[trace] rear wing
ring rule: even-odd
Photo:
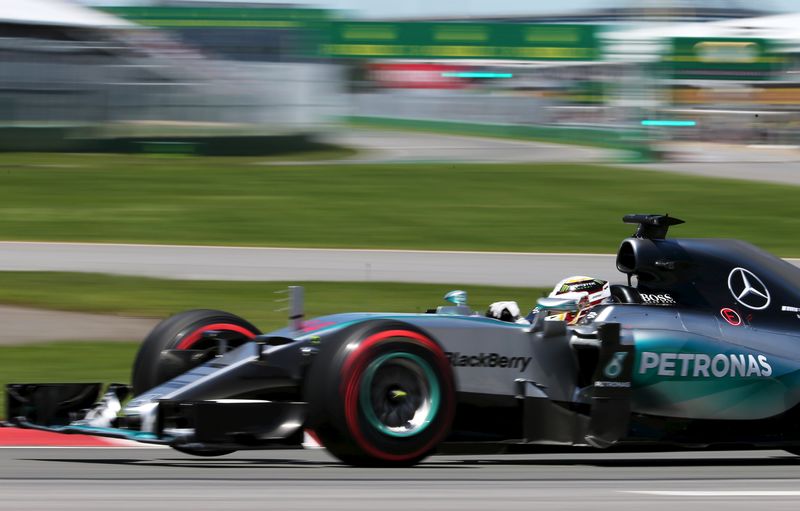
[[[633,236],[637,238],[654,239],[665,239],[670,226],[686,223],[684,221],[674,217],[671,217],[667,214],[663,215],[655,214],[631,214],[623,216],[623,222],[631,224],[639,224]]]

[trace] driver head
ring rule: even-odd
[[[552,298],[564,298],[573,299],[578,302],[578,309],[573,313],[565,313],[561,314],[551,319],[557,319],[564,320],[571,324],[577,323],[587,310],[609,299],[611,295],[609,282],[601,279],[585,276],[573,276],[564,279],[557,284],[549,295]]]

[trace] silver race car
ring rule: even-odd
[[[554,318],[579,306],[573,299],[542,298],[532,324],[519,324],[486,317],[468,307],[463,291],[448,294],[451,303],[423,314],[387,313],[344,313],[307,320],[302,315],[302,289],[294,288],[290,326],[265,334],[236,315],[212,310],[191,310],[165,320],[145,339],[133,367],[132,387],[114,384],[100,397],[100,384],[14,384],[7,386],[9,422],[18,427],[125,438],[164,445],[195,455],[219,455],[238,450],[300,445],[305,435],[315,438],[337,458],[353,465],[412,466],[433,452],[510,452],[577,448],[627,450],[734,448],[780,448],[800,453],[800,269],[742,241],[705,239],[666,239],[668,229],[682,221],[663,215],[627,215],[624,221],[638,225],[635,234],[621,243],[616,264],[630,284],[612,286],[610,301],[593,307],[574,326]]]

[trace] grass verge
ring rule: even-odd
[[[668,212],[690,222],[675,229],[675,235],[739,237],[785,256],[800,255],[800,201],[796,201],[798,187],[696,177],[601,166],[560,164],[464,165],[440,164],[396,165],[264,165],[262,158],[161,157],[101,154],[0,154],[0,239],[270,246],[391,248],[473,250],[611,252],[632,229],[620,223],[622,214],[634,212]]]

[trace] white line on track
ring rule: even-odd
[[[657,496],[680,497],[775,497],[800,496],[800,491],[796,490],[738,490],[706,491],[708,490],[696,491],[674,490],[669,491],[663,490],[641,491],[629,491],[618,491],[621,493]]]

